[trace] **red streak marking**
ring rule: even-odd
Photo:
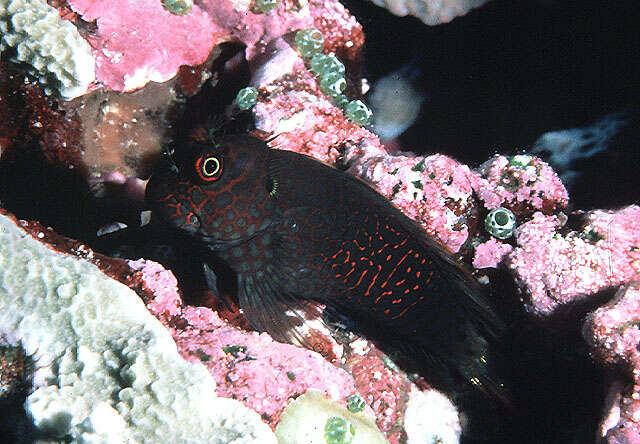
[[[393,299],[392,304],[397,304],[402,302],[402,300],[400,297],[399,299],[394,300]]]
[[[392,293],[392,291],[385,291],[379,296],[375,299],[374,303],[377,304],[380,300],[381,299],[385,296],[393,294]]]
[[[398,286],[402,285],[406,280],[407,279],[403,279],[400,281],[396,282],[396,284],[394,285]]]
[[[427,260],[423,258],[421,261],[421,264],[424,264],[426,261]]]
[[[413,256],[416,258],[419,258],[420,254],[419,256],[419,253],[417,253]]]
[[[432,270],[429,274],[429,275],[425,280],[426,283],[429,283],[434,273]]]
[[[386,261],[389,261],[392,257],[392,255],[390,254],[386,257]]]
[[[348,288],[348,290],[350,290],[359,286],[362,281],[363,277],[365,276],[368,271],[369,270],[364,270],[359,279],[357,283],[351,287]]]
[[[408,294],[411,290],[412,289],[407,289],[409,288],[405,289],[404,294]]]
[[[358,248],[359,249],[362,251],[364,251],[366,247],[360,246],[356,238],[355,240],[354,238],[353,242]]]
[[[397,315],[391,318],[393,319],[397,319],[405,315],[407,311],[417,304],[420,301],[416,301],[407,307]]]
[[[369,296],[370,292],[371,289],[374,284],[380,273],[382,268],[381,265],[378,265],[378,271],[375,275],[366,291],[365,291],[364,295],[367,296]]]
[[[375,253],[379,254],[386,248],[390,245],[387,243],[386,243]],[[385,240],[383,239],[381,238],[381,240]]]
[[[341,254],[341,253],[345,250],[341,249],[330,258],[335,259],[336,259],[337,256]]]
[[[409,266],[407,269],[407,273],[410,273],[412,268],[412,267]]]
[[[385,309],[387,310],[384,310],[384,314],[389,314],[390,310],[389,309]]]
[[[419,287],[419,285],[415,285],[413,288],[413,290],[417,290]]]
[[[421,273],[421,271],[417,271],[416,276],[418,279],[420,277]]]
[[[402,258],[396,265],[383,284],[381,284],[381,288],[384,288],[402,262],[412,253],[412,252],[411,248]]]

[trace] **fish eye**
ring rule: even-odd
[[[206,154],[198,158],[196,162],[196,171],[200,179],[206,182],[211,182],[216,180],[221,176],[223,166],[222,162],[222,158],[215,155],[210,154]]]

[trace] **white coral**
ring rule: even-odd
[[[411,15],[418,18],[428,25],[437,25],[443,23],[448,23],[456,17],[464,15],[473,8],[479,7],[489,0],[369,0],[377,5],[385,8],[395,15],[402,16]]]
[[[275,444],[275,436],[257,414],[237,401],[216,396],[214,381],[203,365],[186,362],[181,358],[169,333],[147,310],[138,295],[124,285],[106,276],[95,265],[76,257],[54,252],[30,236],[8,217],[0,215],[0,337],[22,345],[38,365],[34,378],[35,391],[27,397],[25,406],[37,428],[51,438],[71,439],[75,442],[161,442],[260,443]]]
[[[448,398],[435,390],[429,390],[422,392],[415,389],[410,393],[404,418],[408,444],[438,443],[443,444],[456,444],[460,443],[461,428],[457,410]]]
[[[95,79],[95,62],[88,44],[79,34],[75,26],[68,21],[61,19],[57,10],[47,4],[45,0],[0,0],[0,53],[10,47],[15,49],[14,61],[26,63],[32,67],[32,71],[47,88],[47,93],[56,89],[63,98],[70,99],[85,93],[89,84]]]

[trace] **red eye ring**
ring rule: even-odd
[[[217,180],[221,175],[223,167],[222,158],[211,154],[207,154],[209,155],[204,155],[198,158],[196,162],[196,172],[201,180],[207,182],[211,182]]]

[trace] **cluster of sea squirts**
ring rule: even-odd
[[[345,65],[333,54],[326,54],[322,53],[324,46],[324,36],[317,28],[308,28],[297,32],[295,36],[295,45],[298,51],[303,57],[313,73],[317,76],[321,90],[331,98],[334,104],[342,109],[346,117],[361,126],[365,126],[371,123],[373,115],[370,109],[360,100],[349,100],[344,93],[347,85],[345,77]],[[247,87],[240,90],[236,97],[236,104],[240,110],[247,110],[253,107],[257,101],[258,95],[257,89],[253,87]]]

